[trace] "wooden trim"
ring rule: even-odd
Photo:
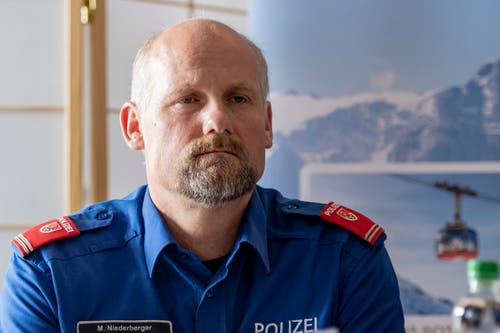
[[[68,13],[67,33],[68,39],[67,44],[67,77],[65,97],[65,117],[66,167],[65,196],[65,210],[67,213],[72,212],[81,208],[83,204],[83,195],[82,176],[83,178],[82,161],[82,88],[83,84],[82,69],[82,28],[80,20],[80,10],[82,1],[70,0],[66,2]]]
[[[247,10],[229,7],[223,6],[212,5],[206,4],[194,3],[192,7],[196,10],[198,9],[234,15],[243,16],[247,16],[248,14]],[[158,4],[172,6],[188,8],[190,7],[190,3],[186,2],[171,0],[129,0],[132,1],[145,3],[149,3]]]
[[[194,2],[193,0],[189,0],[187,4],[188,12],[188,16],[189,18],[193,18],[195,15],[195,7]]]
[[[96,202],[106,200],[108,195],[107,186],[108,181],[107,172],[107,130],[106,69],[106,39],[105,18],[106,14],[105,9],[106,5],[105,0],[101,0],[97,3],[97,7],[93,14],[93,21],[88,25],[89,29],[90,51],[90,72],[89,76],[90,108],[90,173],[89,196],[90,202]]]
[[[23,106],[15,105],[17,106],[0,105],[0,112],[60,112],[64,111],[64,107],[60,106]]]
[[[0,232],[12,232],[10,231],[22,232],[31,228],[34,225],[16,225],[0,224]]]

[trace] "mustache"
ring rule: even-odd
[[[210,152],[217,151],[224,151],[237,156],[238,157],[243,157],[247,155],[245,150],[241,144],[236,140],[226,134],[213,134],[208,136],[197,139],[191,144],[189,156],[192,158],[195,158],[199,156]]]

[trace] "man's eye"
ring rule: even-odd
[[[189,96],[185,97],[184,97],[179,100],[179,102],[183,104],[187,104],[194,103],[198,101],[195,97]]]
[[[230,101],[238,104],[245,103],[247,100],[248,99],[243,96],[240,96],[236,95],[238,96],[233,96],[229,99]]]

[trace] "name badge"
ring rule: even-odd
[[[77,323],[77,333],[131,333],[129,332],[138,333],[173,333],[172,323],[171,321],[157,320],[106,320],[104,321],[81,321]]]

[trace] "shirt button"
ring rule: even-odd
[[[102,212],[100,213],[95,217],[99,220],[102,220],[108,218],[108,214],[106,212]]]
[[[290,209],[297,209],[298,207],[298,205],[294,204],[289,204],[288,207]]]
[[[214,292],[213,289],[208,289],[206,293],[206,295],[208,298],[212,298],[214,296]]]

